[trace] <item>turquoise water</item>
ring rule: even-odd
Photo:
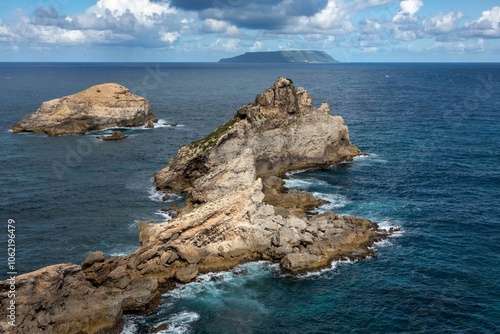
[[[135,223],[142,220],[164,221],[160,210],[170,204],[161,203],[152,183],[152,174],[163,167],[180,146],[206,135],[234,114],[237,107],[250,102],[279,76],[291,77],[296,84],[309,90],[317,107],[323,100],[330,103],[333,114],[342,115],[350,129],[350,139],[369,155],[325,170],[312,170],[292,174],[287,182],[288,187],[308,190],[332,202],[319,209],[361,216],[378,222],[383,226],[399,226],[403,232],[376,246],[379,257],[365,261],[333,263],[331,269],[300,277],[283,276],[276,266],[264,263],[246,264],[230,272],[205,275],[197,282],[182,286],[164,295],[162,305],[151,314],[139,317],[129,316],[124,333],[146,333],[162,324],[169,325],[165,333],[500,333],[500,208],[500,134],[500,64],[362,64],[257,66],[208,64],[0,64],[0,150],[1,218],[6,226],[8,218],[16,220],[18,245],[17,264],[20,272],[27,272],[50,264],[82,261],[89,252],[100,249],[109,255],[126,254],[138,247]],[[101,82],[118,82],[149,98],[158,118],[181,126],[125,130],[130,137],[120,142],[97,142],[94,134],[51,138],[30,134],[13,135],[7,129],[24,114],[35,111],[42,101],[69,94]]]

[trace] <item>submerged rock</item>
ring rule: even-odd
[[[113,131],[115,132],[111,135],[103,135],[97,136],[97,138],[106,141],[115,141],[122,140],[128,137],[121,132],[119,131]]]
[[[205,138],[182,148],[166,167],[155,176],[158,188],[186,194],[186,202],[178,217],[166,223],[138,222],[140,248],[127,256],[106,258],[102,252],[91,253],[81,266],[62,265],[45,268],[19,277],[16,293],[23,297],[17,301],[19,313],[24,315],[13,330],[5,321],[8,302],[8,281],[0,282],[1,310],[0,330],[11,330],[15,333],[35,333],[43,330],[49,333],[96,333],[120,327],[123,313],[144,312],[157,304],[162,291],[172,286],[173,282],[190,282],[200,273],[230,269],[243,262],[265,260],[279,263],[283,271],[294,274],[328,267],[332,260],[347,258],[358,259],[376,255],[370,247],[374,242],[387,237],[390,233],[380,229],[376,223],[352,216],[340,216],[333,213],[315,214],[307,212],[322,203],[307,192],[287,191],[280,177],[285,171],[308,167],[320,167],[350,159],[361,152],[349,140],[347,128],[340,117],[330,116],[328,106],[324,104],[318,109],[313,108],[310,96],[303,88],[295,89],[289,79],[279,78],[273,86],[258,96],[254,103],[240,108],[233,119]]]
[[[36,112],[26,115],[12,127],[13,132],[41,132],[51,136],[70,134],[83,134],[90,131],[100,130],[108,128],[141,126],[156,119],[152,112],[148,101],[143,97],[133,94],[125,87],[115,83],[107,83],[94,86],[75,94],[68,96],[44,102]]]

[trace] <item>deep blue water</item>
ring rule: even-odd
[[[132,64],[0,64],[0,157],[1,219],[5,230],[8,218],[16,220],[17,264],[19,272],[27,272],[47,265],[64,262],[81,262],[90,251],[101,250],[110,255],[127,253],[138,247],[135,223],[142,220],[163,221],[159,211],[168,205],[159,201],[153,190],[152,174],[164,166],[180,146],[206,135],[234,114],[239,106],[250,102],[279,76],[291,77],[297,86],[304,86],[311,93],[316,107],[324,100],[330,103],[333,114],[342,115],[349,127],[351,140],[369,155],[325,170],[312,170],[291,175],[287,183],[291,187],[309,190],[331,201],[323,210],[356,215],[380,222],[382,226],[400,226],[403,232],[376,247],[379,258],[352,263],[334,263],[330,269],[317,274],[298,277],[282,276],[276,267],[265,263],[246,264],[230,272],[202,276],[200,281],[183,286],[166,294],[160,308],[146,316],[128,318],[124,333],[146,333],[152,328],[166,323],[170,328],[163,333],[500,333],[500,64],[356,64],[310,65]],[[35,111],[41,102],[73,93],[102,82],[118,82],[149,99],[158,118],[181,126],[126,130],[129,139],[118,142],[97,142],[94,134],[48,138],[42,135],[9,133],[9,127],[25,114]],[[6,249],[2,254],[0,278],[6,278]],[[5,245],[6,231],[0,240]]]

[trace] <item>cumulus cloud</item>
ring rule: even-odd
[[[465,22],[465,14],[459,11],[439,13],[426,17],[420,12],[425,3],[421,0],[211,0],[95,0],[93,5],[80,13],[64,14],[53,8],[37,8],[30,17],[20,15],[7,23],[0,21],[0,42],[14,41],[40,47],[55,45],[108,45],[133,46],[149,48],[168,48],[183,52],[190,52],[199,50],[217,53],[228,52],[258,51],[267,48],[272,49],[280,46],[289,49],[303,48],[312,49],[356,49],[362,52],[381,52],[396,45],[407,46],[411,41],[420,40],[425,41],[414,45],[429,45],[433,41],[433,50],[439,49],[459,52],[462,42],[466,50],[471,50],[479,40],[500,38],[500,7],[496,6],[484,12],[476,19]]]
[[[10,42],[14,40],[14,36],[10,28],[3,24],[2,20],[0,18],[0,42]]]
[[[159,35],[161,35],[161,39],[162,41],[167,43],[172,44],[180,37],[180,33],[176,32],[164,32]]]
[[[431,45],[428,49],[429,51],[446,52],[460,53],[471,52],[479,52],[484,50],[484,39],[479,39],[476,41],[467,41],[445,42],[437,42]]]
[[[234,35],[239,34],[239,29],[235,26],[224,21],[213,19],[205,19],[203,22],[203,31],[209,33],[216,33],[230,35]]]
[[[250,51],[254,52],[259,51],[264,47],[264,44],[262,42],[258,41],[256,41],[252,47],[251,46]]]
[[[82,14],[66,15],[60,15],[56,9],[40,7],[34,11],[32,18],[22,17],[12,28],[21,41],[44,44],[80,45],[99,44],[105,44],[131,46],[160,47],[165,44],[169,45],[180,39],[182,31],[190,28],[185,24],[190,22],[187,17],[180,17],[178,10],[169,5],[169,1],[131,0],[98,0],[96,4],[88,8]]]
[[[415,15],[420,9],[423,5],[423,1],[421,0],[405,0],[400,2],[401,13],[407,14],[411,16]]]
[[[397,40],[404,41],[412,41],[419,38],[423,38],[423,22],[416,15],[423,5],[422,0],[405,0],[400,2],[400,10],[393,18],[393,28],[394,36]]]
[[[496,38],[500,38],[500,7],[496,6],[491,9],[492,10],[483,11],[481,17],[478,19],[468,23],[467,22],[465,26],[466,28],[463,33],[463,36],[470,37]]]
[[[208,49],[217,51],[234,52],[239,49],[240,40],[238,39],[224,39],[220,38],[222,39],[217,39],[215,42],[210,45]]]
[[[458,21],[464,17],[464,14],[461,12],[450,12],[448,13],[440,13],[428,20],[424,20],[424,27],[426,32],[434,34],[447,34],[456,31],[458,26],[457,25]]]

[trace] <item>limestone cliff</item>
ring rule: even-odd
[[[68,134],[82,134],[90,131],[99,130],[107,128],[141,126],[157,118],[152,114],[149,103],[145,98],[132,94],[126,87],[113,83],[108,83],[91,87],[81,92],[68,96],[44,102],[36,112],[26,115],[12,127],[13,132],[41,132],[52,136]]]
[[[349,141],[348,130],[340,116],[331,116],[328,104],[324,103],[318,108],[314,108],[309,93],[303,88],[295,89],[293,84],[289,79],[279,78],[269,89],[258,95],[253,104],[245,105],[238,110],[235,117],[205,138],[180,148],[178,154],[174,156],[166,167],[155,175],[156,184],[159,189],[175,192],[186,191],[190,200],[196,203],[201,203],[219,196],[243,184],[247,184],[258,178],[276,175],[281,176],[287,171],[312,167],[325,167],[343,161],[350,160],[362,152]]]
[[[390,235],[390,231],[380,230],[376,223],[352,216],[340,216],[334,213],[316,214],[309,212],[321,203],[307,192],[289,191],[283,186],[282,174],[288,170],[314,166],[322,166],[350,159],[360,151],[350,143],[347,130],[340,117],[330,117],[326,103],[317,109],[313,108],[310,97],[304,89],[295,89],[289,79],[280,78],[271,88],[259,95],[254,103],[240,108],[233,119],[205,138],[182,148],[166,167],[156,175],[157,185],[163,189],[187,192],[187,202],[179,217],[164,223],[143,222],[138,224],[140,248],[127,256],[107,258],[100,252],[91,253],[80,266],[68,264],[52,266],[16,278],[17,308],[16,327],[10,327],[7,321],[9,282],[0,282],[0,329],[10,333],[63,333],[67,334],[111,332],[121,327],[123,313],[142,312],[156,305],[162,292],[176,282],[190,282],[200,273],[229,269],[246,261],[265,260],[279,263],[283,271],[291,273],[305,272],[329,266],[332,260],[344,258],[363,258],[376,255],[370,245]]]

